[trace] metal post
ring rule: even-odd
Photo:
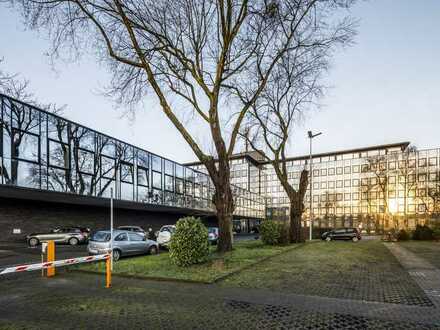
[[[51,262],[55,261],[55,242],[52,240],[51,240],[47,242],[47,262]],[[52,266],[47,268],[47,277],[53,277],[55,274],[55,267]]]
[[[110,191],[110,230],[111,234],[110,241],[110,268],[112,272],[113,270],[113,188],[111,188]]]
[[[308,131],[308,136],[310,140],[310,146],[309,165],[310,185],[310,208],[309,212],[310,216],[309,223],[309,239],[312,240],[313,220],[313,187],[312,180],[313,182],[312,163],[312,139],[322,134],[322,132],[317,133],[313,135],[312,131]]]
[[[312,140],[313,136],[309,136],[309,148],[310,152],[309,157],[309,163],[310,183],[310,192],[309,196],[310,200],[310,208],[309,212],[310,216],[309,221],[309,240],[312,240],[313,214],[313,200],[312,202],[313,194],[313,186],[312,182],[313,178],[312,167]]]
[[[107,260],[106,258],[106,288],[110,288],[111,286],[111,271],[112,257],[110,254]]]

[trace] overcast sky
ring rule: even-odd
[[[291,142],[291,157],[309,152],[306,132],[310,129],[325,133],[315,140],[314,151],[321,152],[404,141],[410,141],[420,148],[440,147],[438,128],[440,124],[440,0],[373,0],[359,2],[352,10],[352,15],[360,19],[359,33],[354,46],[336,55],[329,77],[332,87],[323,101],[323,108],[308,115],[296,129]],[[109,77],[105,68],[98,65],[93,57],[83,58],[80,63],[57,63],[55,72],[44,54],[49,47],[45,36],[32,31],[25,31],[21,24],[21,18],[13,11],[0,3],[0,56],[5,59],[2,69],[19,74],[30,80],[32,89],[41,102],[53,102],[67,105],[65,117],[151,151],[181,162],[195,160],[195,156],[161,111],[152,94],[149,106],[137,112],[135,122],[123,116],[123,111],[115,109],[110,100],[100,95],[99,90],[107,84]]]

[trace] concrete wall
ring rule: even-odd
[[[23,237],[27,234],[34,232],[44,231],[59,226],[78,225],[88,227],[93,230],[109,228],[109,208],[93,206],[63,204],[38,201],[24,200],[5,198],[0,198],[0,241],[23,241]],[[186,214],[165,213],[142,210],[114,209],[114,227],[122,225],[139,225],[146,229],[150,227],[155,231],[165,224],[173,224]],[[203,217],[203,222],[208,225],[215,225],[216,221],[215,217]],[[13,228],[21,229],[21,234],[13,234]]]

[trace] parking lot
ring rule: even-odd
[[[5,267],[28,263],[36,263],[41,262],[41,245],[36,247],[28,247],[26,242],[0,242],[0,269]],[[55,253],[56,259],[65,259],[74,257],[85,256],[87,255],[87,245],[85,244],[74,246],[57,244],[56,246]]]

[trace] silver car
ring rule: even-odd
[[[33,233],[26,236],[26,239],[30,247],[34,247],[38,245],[43,242],[46,242],[51,240],[57,243],[63,243],[73,245],[78,245],[79,243],[83,243],[87,241],[87,235],[79,228],[69,227],[64,228],[57,228],[45,233]]]
[[[150,240],[139,234],[134,232],[122,230],[113,230],[113,258],[116,262],[118,260],[123,256],[146,254],[157,254],[159,250],[159,247],[157,242]],[[110,238],[111,234],[109,230],[104,231],[96,231],[89,240],[87,249],[89,254],[93,255],[96,254],[104,254],[110,252]]]

